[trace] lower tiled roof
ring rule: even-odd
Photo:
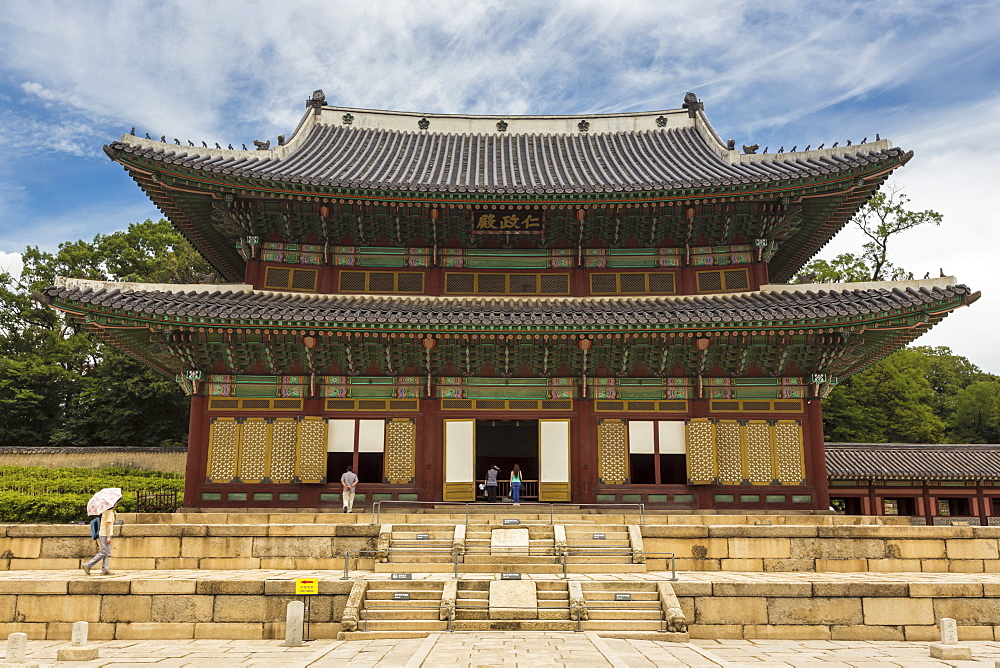
[[[90,305],[87,310],[118,310],[137,315],[191,317],[215,320],[314,323],[318,326],[348,323],[439,325],[568,326],[593,325],[616,325],[629,326],[707,323],[723,325],[747,322],[780,323],[807,320],[837,320],[875,315],[911,313],[960,298],[967,304],[979,297],[964,285],[921,287],[908,282],[906,287],[869,287],[865,289],[815,290],[789,285],[788,289],[710,296],[660,297],[509,298],[493,297],[437,297],[310,295],[207,286],[202,290],[172,291],[110,288],[103,284],[73,281],[73,287],[54,285],[42,291],[46,299]]]
[[[1000,445],[936,444],[876,444],[854,443],[826,443],[827,474],[829,478],[896,479],[1000,479]]]

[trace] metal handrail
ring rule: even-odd
[[[349,572],[350,556],[352,555],[369,554],[377,556],[379,551],[371,550],[358,550],[356,551],[347,551],[344,555],[344,573],[340,580],[350,580]]]
[[[644,557],[651,557],[656,558],[670,556],[672,577],[668,581],[679,581],[676,572],[676,558],[674,552],[665,552],[655,553],[643,552]]]

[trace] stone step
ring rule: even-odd
[[[422,562],[408,562],[378,563],[374,564],[373,572],[378,573],[451,573],[454,569],[450,559],[447,563],[426,561]]]
[[[649,620],[633,619],[617,621],[613,619],[586,620],[581,623],[581,628],[585,631],[635,631],[654,632],[659,630],[661,626],[659,621]]]
[[[453,564],[453,556],[450,554],[434,553],[421,555],[417,553],[412,554],[402,553],[393,553],[389,555],[389,563],[402,564],[424,563],[435,564]]]
[[[539,608],[538,613],[539,620],[564,620],[568,621],[570,618],[569,610],[567,606],[557,609]]]
[[[368,592],[372,592],[381,590],[396,591],[406,591],[423,590],[437,592],[439,595],[443,588],[444,584],[442,581],[404,580],[399,581],[385,580],[370,580],[368,586]]]
[[[489,590],[465,590],[459,589],[458,593],[458,597],[463,600],[488,600],[489,594]]]
[[[605,603],[616,603],[615,599],[616,594],[621,592],[597,592],[584,590],[584,597],[588,604],[599,605]],[[658,594],[655,592],[646,592],[632,591],[630,592],[633,603],[648,603],[658,605]],[[623,602],[617,601],[618,604]]]
[[[550,555],[540,555],[520,554],[513,552],[504,552],[506,553],[488,554],[481,555],[475,554],[464,554],[464,560],[459,564],[510,564],[514,563],[523,564],[553,564],[557,563],[557,557]]]
[[[658,621],[660,618],[658,611],[652,612],[644,610],[623,609],[605,610],[592,608],[588,605],[588,613],[589,619],[593,621],[616,620],[649,620]]]
[[[432,546],[449,546],[454,543],[453,536],[449,535],[445,535],[438,537],[433,537],[429,539],[418,539],[410,537],[399,537],[393,534],[390,539],[390,545],[404,545],[416,548]]]
[[[433,608],[419,608],[395,609],[373,608],[375,609],[364,608],[362,613],[366,622],[363,626],[367,626],[369,623],[377,621],[401,620],[410,621],[439,621],[440,609],[438,605]]]
[[[577,622],[566,620],[456,620],[453,624],[453,630],[459,631],[574,631]]]
[[[393,595],[397,593],[408,593],[411,601],[420,601],[424,603],[431,601],[441,602],[441,591],[415,590],[401,588],[394,590],[370,590],[366,597],[366,601],[377,601],[379,606],[389,605],[392,606],[404,605],[409,602],[405,600],[393,600]]]
[[[536,589],[536,595],[539,602],[546,601],[568,601],[568,591],[565,590],[561,591],[545,591]]]
[[[657,593],[656,584],[652,582],[622,581],[583,581],[581,584],[584,593],[605,591],[612,592],[637,592],[641,591]]]
[[[353,641],[361,640],[366,641],[386,639],[400,639],[425,638],[429,636],[432,631],[418,631],[387,630],[385,631],[370,631],[338,632],[336,640]],[[437,631],[441,629],[435,629],[433,631]]]
[[[366,623],[359,624],[359,628],[367,632],[375,632],[384,631],[388,632],[399,631],[417,631],[432,632],[445,631],[447,627],[446,622],[438,620],[372,620]]]

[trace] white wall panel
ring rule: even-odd
[[[630,454],[654,454],[654,421],[649,421],[628,420],[628,441]]]
[[[540,458],[540,480],[544,482],[570,482],[569,466],[570,454],[570,424],[568,420],[539,420]]]
[[[686,454],[685,422],[681,420],[675,421],[662,421],[658,422],[659,435],[659,450],[660,454]]]
[[[385,420],[359,420],[359,452],[383,452],[385,440]]]
[[[327,446],[327,452],[349,452],[353,453],[354,449],[355,421],[352,419],[328,419]]]
[[[475,420],[446,420],[444,433],[445,439],[445,482],[471,482],[475,480],[474,473]]]

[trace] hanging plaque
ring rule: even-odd
[[[544,212],[540,209],[522,209],[518,210],[504,209],[473,209],[471,221],[473,234],[544,234]]]
[[[615,601],[631,601],[633,596],[629,593],[615,593]]]
[[[390,577],[391,580],[412,580],[412,573],[392,573]]]

